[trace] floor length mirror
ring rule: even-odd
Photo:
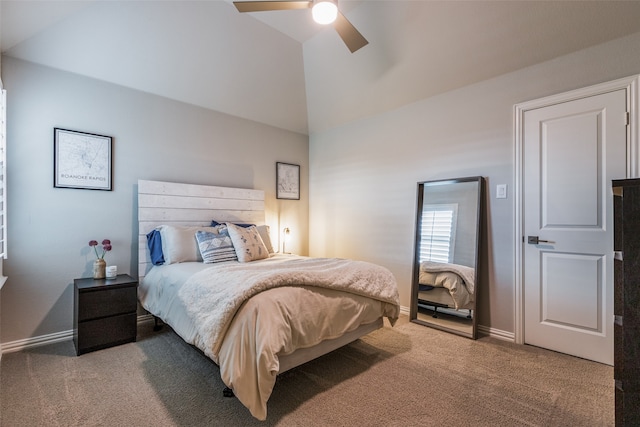
[[[484,195],[484,181],[482,177],[467,177],[418,183],[415,249],[410,317],[411,321],[471,338],[477,338],[477,320],[476,303],[478,292],[478,257],[480,245],[480,228]]]

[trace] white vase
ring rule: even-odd
[[[100,258],[94,261],[93,268],[93,278],[96,279],[104,279],[105,277],[106,263],[104,259]]]

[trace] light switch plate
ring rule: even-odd
[[[496,187],[496,198],[501,199],[506,199],[507,197],[507,184],[498,184]]]

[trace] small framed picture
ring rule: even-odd
[[[112,138],[107,136],[81,132],[66,129],[54,128],[54,187],[65,188],[103,190],[112,191]]]
[[[300,200],[300,167],[299,165],[277,162],[276,165],[276,181],[277,185],[276,190],[276,195],[277,199],[285,199]]]

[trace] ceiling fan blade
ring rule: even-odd
[[[368,44],[368,42],[362,35],[340,11],[338,14],[334,26],[339,35],[352,53]]]
[[[311,1],[234,1],[234,3],[239,12],[253,12],[268,11],[281,10],[304,9],[310,8],[312,3]]]

